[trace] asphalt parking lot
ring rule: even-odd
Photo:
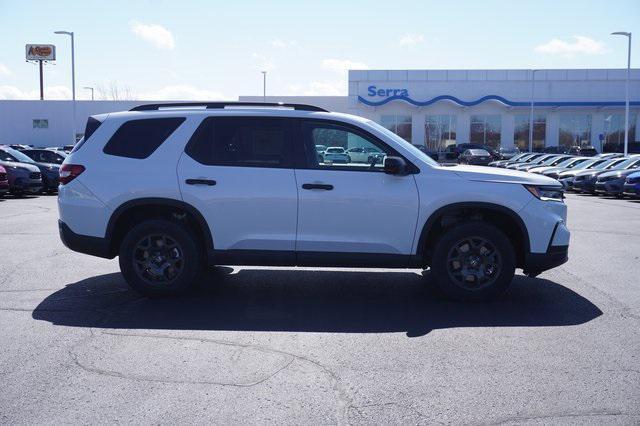
[[[263,268],[215,268],[197,292],[178,300],[147,300],[128,290],[118,270],[117,260],[104,260],[70,252],[58,241],[56,196],[0,200],[0,424],[116,423],[265,423],[312,424],[433,423],[480,424],[511,423],[638,424],[640,413],[640,202],[569,194],[569,224],[572,234],[569,263],[533,279],[517,275],[511,289],[501,301],[483,305],[445,302],[429,285],[429,276],[418,271]]]

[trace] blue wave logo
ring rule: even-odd
[[[500,102],[508,106],[519,107],[530,106],[531,102],[511,101],[501,96],[495,95],[488,95],[472,101],[465,101],[451,95],[441,95],[425,101],[417,101],[408,96],[398,95],[393,95],[379,101],[372,101],[358,95],[359,102],[372,107],[381,106],[393,101],[403,101],[415,106],[421,107],[431,105],[437,102],[446,100],[451,101],[461,106],[474,106],[491,100]],[[534,106],[563,107],[581,107],[620,106],[625,106],[625,101],[590,101],[578,102],[556,101],[541,101],[534,102]],[[640,106],[640,101],[631,101],[630,106]]]

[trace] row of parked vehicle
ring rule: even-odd
[[[17,196],[28,194],[52,193],[57,191],[60,177],[60,166],[68,154],[67,147],[35,148],[26,145],[0,145],[0,197],[8,193]]]
[[[487,164],[490,166],[504,168],[540,174],[556,179],[561,182],[566,191],[582,193],[599,194],[620,197],[640,197],[640,154],[633,154],[626,156],[619,153],[612,153],[598,154],[591,157],[566,154],[521,153],[508,160],[494,161]]]

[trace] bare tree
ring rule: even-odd
[[[128,85],[120,86],[117,81],[111,80],[106,83],[106,86],[101,83],[96,86],[97,94],[98,92],[98,99],[119,101],[122,100],[134,100],[134,95],[132,90]]]

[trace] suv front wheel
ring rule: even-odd
[[[493,299],[503,293],[509,286],[514,276],[515,268],[515,255],[513,247],[509,240],[501,231],[491,224],[480,222],[472,222],[458,225],[446,231],[435,245],[431,265],[432,274],[441,290],[448,296],[456,300],[476,301]]]
[[[144,295],[152,297],[170,296],[182,293],[191,287],[197,279],[203,265],[194,236],[190,232],[174,222],[159,219],[142,222],[131,229],[125,237],[121,245],[119,253],[119,262],[121,271],[128,284],[135,290]]]

